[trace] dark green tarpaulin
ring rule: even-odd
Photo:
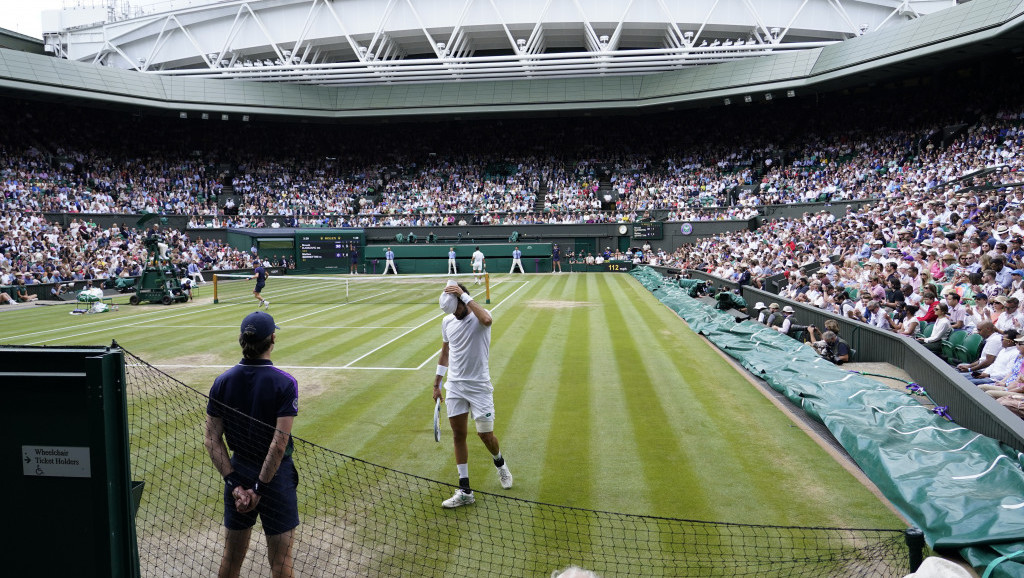
[[[1021,454],[995,440],[958,426],[918,403],[916,396],[891,389],[876,381],[831,364],[806,345],[753,321],[736,322],[734,317],[694,299],[675,283],[668,283],[654,270],[643,266],[630,272],[641,284],[719,348],[825,425],[891,503],[924,532],[927,543],[934,549],[960,549],[960,554],[981,573],[992,560],[1024,549],[1024,477]],[[1024,555],[998,564],[991,576],[1024,577]]]

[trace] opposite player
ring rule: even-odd
[[[552,272],[562,272],[561,264],[560,259],[560,250],[558,245],[554,244],[552,248]]]
[[[480,284],[485,265],[485,259],[484,255],[480,250],[478,245],[472,255],[472,266],[476,284]]]
[[[267,551],[273,578],[287,578],[294,575],[292,556],[294,530],[299,524],[297,497],[298,475],[291,457],[293,446],[291,432],[298,405],[298,386],[294,377],[274,367],[270,358],[276,342],[276,326],[270,314],[258,311],[250,314],[242,321],[238,342],[242,349],[243,359],[216,379],[210,392],[206,419],[204,444],[214,465],[225,481],[223,493],[225,537],[225,547],[218,574],[219,578],[238,577],[248,550],[252,527],[259,516],[267,541]]]
[[[522,254],[517,245],[513,252],[513,259],[512,266],[510,269],[510,273],[511,275],[518,266],[520,273],[525,273],[522,266],[521,259]]]
[[[448,274],[457,274],[456,257],[456,253],[454,247],[450,247],[448,254]]]
[[[265,307],[269,308],[269,301],[262,298],[261,293],[265,286],[267,278],[267,274],[265,268],[261,263],[258,263],[254,270],[254,275],[248,278],[249,280],[256,279],[256,284],[253,291],[254,297],[258,300],[260,304],[258,307]]]
[[[450,281],[441,298],[442,309],[447,313],[442,322],[442,347],[433,388],[433,400],[442,399],[441,382],[447,372],[445,405],[453,435],[454,452],[459,478],[459,487],[452,496],[441,504],[447,509],[475,503],[475,499],[469,482],[467,437],[468,415],[471,410],[478,435],[492,455],[501,486],[507,490],[513,486],[513,478],[501,453],[498,438],[493,434],[494,420],[493,388],[489,374],[489,357],[491,314],[474,301],[464,287]]]
[[[394,252],[388,247],[385,253],[386,264],[383,274],[386,275],[389,267],[393,273],[397,275],[397,270],[395,266],[394,259]]]

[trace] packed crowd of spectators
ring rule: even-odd
[[[361,227],[386,226],[629,222],[650,211],[670,220],[750,219],[763,204],[881,197],[891,192],[902,172],[936,129],[937,115],[908,119],[899,106],[883,118],[870,106],[856,110],[820,107],[797,127],[787,125],[786,116],[806,114],[797,104],[770,119],[753,109],[719,117],[661,116],[594,120],[559,119],[511,124],[507,121],[450,122],[432,125],[351,127],[197,123],[62,109],[56,111],[20,102],[6,108],[0,130],[0,207],[11,211],[135,214],[149,212],[190,216],[190,227],[260,227],[274,217],[287,223]]]
[[[35,300],[34,296],[23,290],[32,285],[49,283],[52,296],[58,297],[68,284],[78,281],[93,281],[99,283],[105,280],[140,275],[146,264],[148,255],[145,243],[146,232],[123,224],[104,228],[83,219],[73,219],[68,226],[50,222],[37,212],[0,211],[0,285],[16,286],[21,301]],[[171,229],[157,232],[166,245],[168,261],[185,272],[192,264],[200,270],[246,269],[253,267],[254,254],[231,248],[223,243]]]

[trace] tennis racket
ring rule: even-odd
[[[435,442],[440,442],[440,425],[439,418],[440,402],[439,398],[435,403],[433,418],[433,426],[434,436]]]

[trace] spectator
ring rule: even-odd
[[[930,335],[926,337],[917,337],[917,340],[922,343],[930,350],[937,353],[941,350],[941,345],[942,341],[948,338],[953,329],[949,317],[949,307],[947,303],[938,303],[935,309],[936,318]]]

